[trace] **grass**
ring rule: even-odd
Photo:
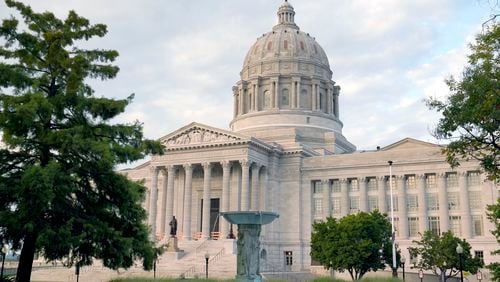
[[[207,279],[209,280],[201,279],[184,279],[162,278],[157,279],[143,278],[122,278],[118,279],[113,279],[108,282],[160,282],[183,281],[187,282],[196,281],[215,282],[222,281],[226,281],[228,282],[236,280],[232,279],[225,280],[221,280]],[[401,282],[401,280],[396,278],[364,278],[359,281],[366,282]],[[344,280],[336,279],[325,277],[320,277],[322,278],[317,278],[312,281],[315,282],[345,282],[351,280]],[[269,282],[283,282],[287,280],[271,279],[270,278]]]

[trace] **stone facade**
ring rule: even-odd
[[[325,52],[312,36],[299,30],[294,21],[295,13],[292,6],[286,1],[278,10],[278,22],[271,31],[258,38],[246,56],[240,79],[233,88],[234,114],[229,131],[193,122],[159,139],[166,149],[165,156],[152,156],[150,161],[133,169],[123,170],[131,179],[144,181],[148,191],[144,206],[149,215],[149,223],[158,240],[165,240],[169,233],[168,223],[174,215],[178,219],[178,240],[198,240],[227,238],[231,226],[221,217],[217,217],[219,212],[259,210],[276,212],[280,215],[279,219],[263,227],[261,251],[262,270],[306,270],[311,268],[310,247],[311,227],[313,222],[330,216],[339,217],[352,213],[377,209],[389,213],[389,167],[387,161],[392,161],[396,239],[405,256],[410,259],[407,249],[420,232],[430,229],[436,232],[451,230],[471,243],[472,249],[488,263],[495,259],[489,253],[498,246],[489,231],[493,227],[484,214],[486,205],[494,203],[498,197],[498,187],[485,179],[476,162],[464,162],[458,169],[452,170],[441,153],[441,146],[408,138],[374,151],[355,152],[355,147],[343,135],[338,104],[340,89],[332,79],[332,72]]]

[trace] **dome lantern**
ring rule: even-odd
[[[282,27],[289,27],[295,29],[299,29],[297,25],[295,24],[294,19],[295,14],[293,6],[286,0],[285,1],[279,8],[277,13],[278,17],[278,23],[274,28],[274,29]]]

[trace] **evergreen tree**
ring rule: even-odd
[[[0,149],[0,239],[21,250],[16,281],[29,281],[35,253],[49,260],[64,259],[68,266],[75,264],[90,265],[94,259],[102,259],[105,266],[113,269],[130,267],[136,259],[142,258],[144,269],[151,269],[156,252],[145,223],[146,213],[141,206],[146,190],[140,183],[133,182],[115,171],[117,164],[137,160],[150,153],[161,154],[163,150],[159,142],[143,139],[142,126],[139,122],[128,124],[111,124],[110,120],[123,112],[133,97],[117,100],[94,96],[94,92],[88,83],[89,79],[107,80],[115,77],[119,69],[111,64],[119,54],[113,50],[86,50],[78,47],[79,42],[96,37],[103,37],[107,31],[104,24],[91,25],[88,20],[70,11],[66,19],[58,19],[51,12],[36,13],[28,6],[13,0],[5,0],[8,7],[16,9],[22,16],[25,28],[19,28],[19,22],[14,16],[3,20],[0,29],[0,36],[3,40],[0,50],[0,129],[3,145]]]

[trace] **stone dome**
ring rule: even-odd
[[[274,26],[272,31],[262,34],[250,48],[245,58],[242,73],[261,64],[276,61],[286,62],[299,61],[303,63],[308,63],[321,69],[327,77],[325,78],[331,78],[331,72],[327,55],[315,38],[308,33],[301,31],[294,21],[294,17],[295,13],[292,6],[287,1],[278,8],[278,23]]]
[[[306,32],[301,31],[294,21],[295,11],[291,4],[286,1],[277,10],[278,20],[270,32],[264,33],[250,48],[245,58],[239,80],[233,88],[234,109],[233,114],[233,119],[230,124],[231,130],[261,139],[265,141],[274,142],[288,146],[302,146],[315,149],[324,149],[329,152],[352,152],[355,147],[344,138],[342,134],[343,125],[339,116],[339,96],[340,88],[332,79],[332,74],[326,53],[314,38]]]

